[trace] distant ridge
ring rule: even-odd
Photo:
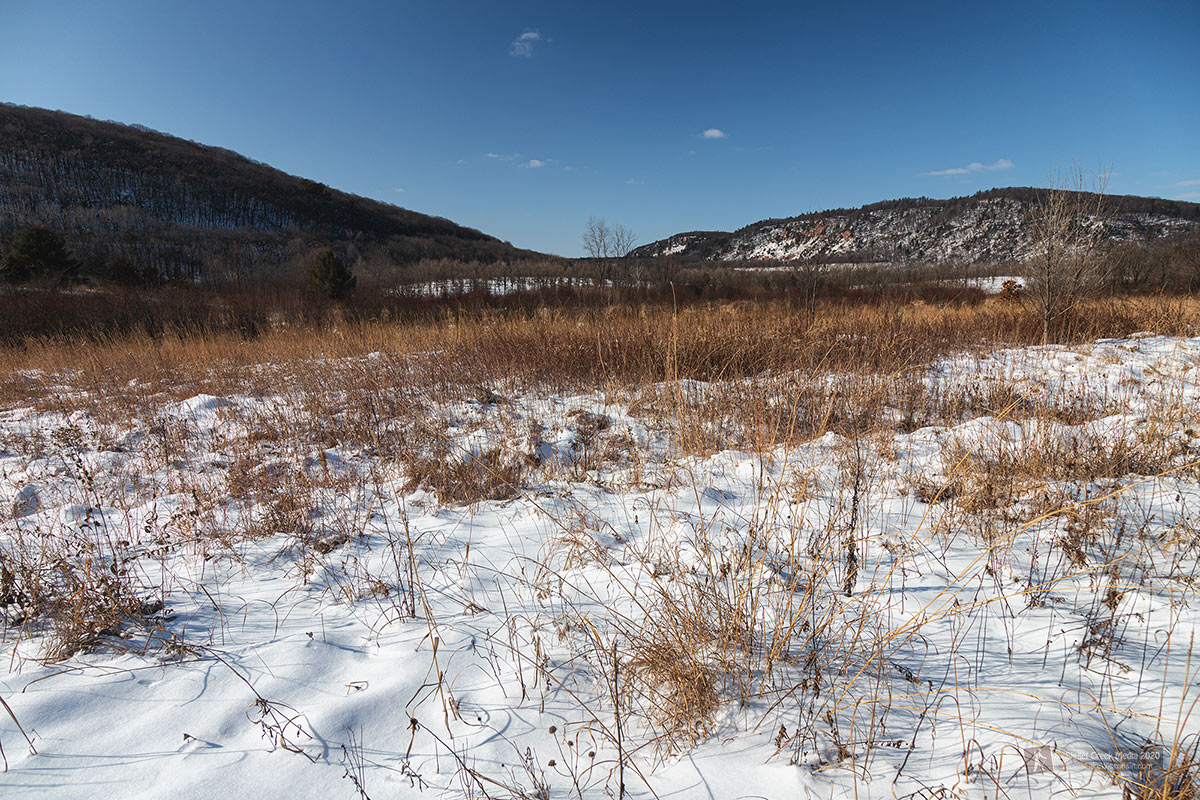
[[[1029,224],[1030,211],[1048,190],[1026,187],[1012,187],[983,191],[971,196],[941,200],[922,197],[884,201],[853,209],[835,209],[780,219],[764,220],[731,232],[701,231],[682,233],[639,247],[630,254],[636,258],[672,255],[686,261],[742,262],[808,259],[851,262],[1008,262],[1026,259],[1034,246]],[[1099,221],[1112,241],[1149,241],[1200,228],[1200,204],[1144,197],[1109,195],[1102,200],[1106,215]]]
[[[63,234],[74,253],[84,261],[105,262],[122,258],[165,275],[195,278],[256,277],[295,267],[318,249],[332,246],[353,262],[404,266],[427,257],[492,262],[537,255],[453,222],[339,191],[286,173],[233,152],[156,132],[140,125],[126,125],[55,111],[0,103],[0,248],[6,247],[20,228],[33,224],[49,226]]]

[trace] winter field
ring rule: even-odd
[[[0,354],[0,598],[5,669],[0,673],[1,792],[5,797],[638,798],[1195,798],[1200,777],[1200,647],[1200,303],[1161,296],[1098,301],[1078,310],[1055,344],[1041,345],[1041,321],[1018,301],[994,298],[963,306],[886,301],[805,309],[748,301],[687,308],[623,306],[516,316],[480,314],[412,324],[361,323],[272,331],[250,340],[223,334],[32,343]]]

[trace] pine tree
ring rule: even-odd
[[[318,256],[310,268],[307,277],[306,288],[311,293],[337,300],[346,296],[356,286],[356,278],[348,267],[331,251],[325,251]]]
[[[51,229],[38,226],[31,226],[23,229],[18,233],[7,255],[0,266],[0,274],[9,282],[19,283],[35,280],[52,279],[60,283],[66,283],[76,275],[79,265],[66,249],[63,239]]]

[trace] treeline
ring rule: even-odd
[[[1051,189],[1035,187],[1005,187],[980,191],[972,195],[942,199],[924,197],[909,197],[877,202],[854,208],[838,208],[802,214],[791,217],[766,219],[743,227],[738,232],[768,224],[776,224],[793,221],[812,221],[829,216],[847,216],[878,211],[904,211],[914,209],[935,209],[948,215],[956,215],[981,201],[1006,200],[1029,206],[1044,202]],[[1103,208],[1107,214],[1144,214],[1200,222],[1200,203],[1196,203],[1151,197],[1106,194],[1103,199]],[[1087,195],[1091,193],[1067,191],[1073,195]]]
[[[908,215],[919,211],[929,237],[936,237],[939,228],[965,216],[975,216],[981,219],[1011,217],[1011,210],[1003,207],[1009,204],[1020,218],[1045,200],[1050,190],[1019,187],[990,190],[970,196],[941,200],[926,198],[907,198],[876,203],[854,209],[836,209],[799,215],[787,218],[762,220],[726,235],[730,238],[752,234],[764,228],[813,223],[817,224],[830,218],[844,217],[851,225],[881,214]],[[1102,202],[1105,223],[1113,228],[1138,227],[1138,216],[1142,215],[1181,220],[1185,222],[1200,222],[1200,204],[1133,196],[1105,195]],[[1055,190],[1076,197],[1095,197],[1091,193]]]
[[[313,181],[291,176],[227,150],[206,146],[144,129],[57,112],[0,104],[0,246],[9,244],[25,226],[44,226],[60,232],[82,262],[128,261],[164,276],[206,279],[263,273],[287,268],[292,259],[309,256],[315,249],[332,247],[348,253],[353,259],[403,265],[436,258],[484,261],[514,260],[534,255],[478,231],[451,222],[338,191]]]
[[[616,305],[683,305],[733,300],[786,302],[813,315],[822,304],[920,299],[932,303],[979,303],[987,298],[974,279],[995,275],[1021,275],[1021,266],[953,263],[894,265],[836,265],[806,261],[768,265],[690,264],[673,257],[650,259],[540,259],[506,265],[445,259],[421,261],[408,267],[405,282],[380,281],[351,271],[327,250],[310,260],[306,280],[285,279],[197,284],[190,281],[158,282],[116,272],[89,276],[85,267],[40,234],[37,238],[50,254],[40,280],[12,283],[13,251],[0,260],[9,283],[0,282],[0,346],[18,346],[30,339],[235,332],[250,339],[278,326],[320,326],[347,320],[420,320],[460,314],[546,314],[557,310],[602,309]],[[1147,292],[1200,293],[1200,232],[1148,244],[1124,244],[1105,247],[1094,255],[1099,280],[1089,285],[1093,296]],[[1011,287],[1001,301],[1033,303]]]
[[[102,340],[120,336],[190,336],[232,333],[250,340],[280,327],[318,327],[368,320],[402,323],[478,314],[531,317],[566,311],[604,312],[616,306],[679,308],[722,301],[787,302],[806,307],[840,298],[857,302],[883,298],[917,298],[932,302],[980,302],[985,296],[976,288],[932,283],[853,286],[835,278],[817,287],[798,274],[750,275],[729,270],[681,271],[674,273],[678,281],[636,283],[631,280],[563,276],[533,280],[465,278],[448,279],[447,291],[421,283],[392,289],[359,286],[339,301],[294,283],[231,284],[218,287],[175,281],[152,289],[114,285],[85,289],[33,288],[0,283],[0,300],[7,312],[0,316],[0,346],[19,347],[30,341],[62,339]]]

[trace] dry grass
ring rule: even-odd
[[[1124,788],[1125,796],[1135,800],[1196,800],[1200,795],[1200,765],[1195,746],[1169,749],[1165,754],[1158,748],[1148,745],[1139,752],[1135,777],[1131,778]]]
[[[942,306],[888,302],[824,306],[811,324],[807,314],[784,303],[740,302],[686,307],[674,313],[669,307],[627,305],[512,316],[485,311],[409,323],[360,321],[270,330],[248,337],[231,332],[196,332],[59,340],[32,340],[0,351],[0,403],[7,407],[27,401],[48,384],[81,392],[111,391],[117,413],[144,410],[154,396],[182,398],[203,391],[215,394],[268,392],[286,378],[289,386],[301,388],[340,370],[335,362],[381,352],[386,357],[371,365],[370,376],[390,383],[406,373],[410,381],[436,386],[495,386],[511,380],[563,390],[582,387],[642,385],[670,379],[719,380],[783,371],[805,374],[852,372],[889,375],[956,350],[1040,341],[1039,322],[1028,309],[1002,301]],[[1189,298],[1110,299],[1083,307],[1059,338],[1067,343],[1145,331],[1179,335],[1195,327],[1200,306]],[[66,396],[63,402],[75,409],[83,397]],[[47,392],[39,404],[54,406],[55,396]]]
[[[0,550],[0,607],[6,626],[18,630],[18,639],[43,636],[42,658],[47,661],[57,661],[104,644],[137,650],[160,638],[155,619],[164,606],[153,590],[125,566],[127,552],[96,525],[96,519],[86,512],[75,528],[56,531],[35,531],[9,540]]]
[[[410,487],[425,486],[433,490],[442,502],[448,504],[472,504],[487,500],[506,500],[518,495],[522,482],[523,469],[520,464],[504,458],[499,450],[491,450],[478,454],[455,452],[444,446],[436,455],[415,461],[410,467],[411,476]]]

